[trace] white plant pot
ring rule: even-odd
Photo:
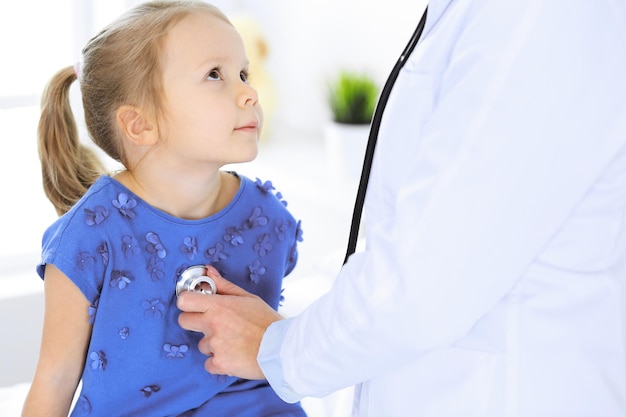
[[[360,177],[370,128],[370,125],[360,125],[342,124],[334,122],[329,122],[325,128],[324,134],[325,138],[326,157],[329,171],[331,178],[350,183],[358,182]]]

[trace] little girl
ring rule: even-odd
[[[199,1],[154,1],[136,6],[95,36],[83,50],[83,60],[78,68],[67,67],[55,75],[44,93],[39,130],[39,146],[45,191],[61,217],[44,233],[39,275],[45,280],[45,315],[40,358],[22,416],[67,416],[75,399],[71,416],[305,416],[300,406],[282,402],[265,381],[251,381],[207,373],[203,367],[206,357],[196,348],[201,334],[183,330],[177,323],[176,290],[181,273],[190,266],[203,265],[258,295],[275,308],[280,304],[282,278],[294,269],[301,230],[269,182],[255,181],[220,169],[227,164],[254,160],[263,119],[257,93],[248,83],[247,58],[241,38],[225,16],[214,7]],[[68,98],[71,83],[79,79],[87,127],[95,143],[126,168],[110,177],[92,152],[80,145]],[[83,388],[74,397],[80,381]]]

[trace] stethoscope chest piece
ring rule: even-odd
[[[203,265],[195,265],[184,270],[181,274],[176,284],[176,295],[179,296],[184,291],[190,291],[209,295],[218,293],[214,280],[207,276],[207,268]]]

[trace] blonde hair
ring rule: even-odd
[[[80,142],[76,123],[70,107],[69,90],[73,81],[79,78],[86,123],[89,135],[98,146],[113,159],[123,164],[129,169],[122,145],[121,135],[115,119],[117,110],[123,105],[138,106],[158,118],[162,111],[162,71],[160,63],[160,56],[168,30],[190,13],[207,12],[230,24],[226,16],[216,7],[204,2],[182,0],[178,1],[151,1],[137,5],[108,26],[88,42],[82,52],[82,62],[77,72],[73,67],[66,67],[55,74],[44,91],[41,104],[41,115],[38,128],[38,144],[44,190],[59,215],[64,214],[79,200],[98,177],[106,173],[104,165],[93,151]]]

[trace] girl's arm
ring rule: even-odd
[[[70,279],[54,266],[50,264],[46,266],[44,283],[45,297],[45,308],[42,338],[39,359],[32,384],[24,405],[22,417],[44,416],[48,417],[67,416],[84,366],[87,348],[91,330],[88,318],[88,310],[90,303]]]

